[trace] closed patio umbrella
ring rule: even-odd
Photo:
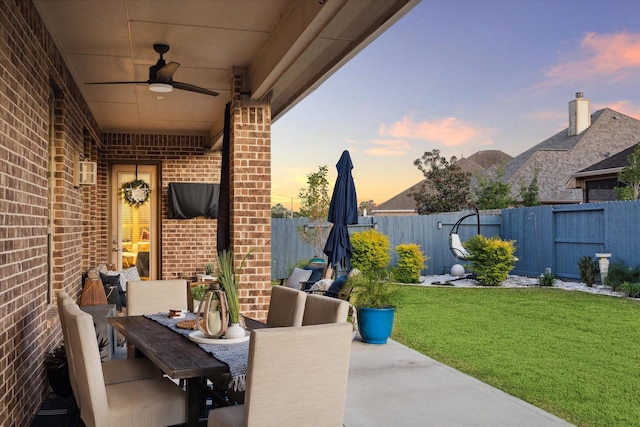
[[[352,248],[348,231],[348,224],[358,224],[357,198],[354,181],[352,175],[353,166],[349,152],[344,150],[336,166],[338,173],[331,200],[328,215],[328,221],[333,224],[323,251],[328,256],[328,260],[331,266],[335,269],[339,264],[344,269],[348,270],[350,267],[350,261],[352,253]]]

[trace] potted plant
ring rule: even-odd
[[[61,397],[67,397],[71,395],[72,391],[69,376],[69,368],[64,344],[48,352],[45,358],[44,364],[47,371],[47,377],[52,390],[57,395]]]
[[[238,291],[239,287],[240,277],[239,277],[245,262],[251,251],[246,254],[242,260],[240,266],[236,269],[234,262],[233,252],[228,250],[224,250],[218,254],[218,280],[224,291],[227,303],[227,307],[229,318],[229,325],[226,329],[225,338],[241,338],[247,334],[240,324],[240,308]]]
[[[64,345],[60,345],[46,354],[44,364],[47,372],[47,376],[50,387],[57,396],[62,397],[68,397],[73,393],[70,382],[68,361],[66,351]],[[98,347],[100,352],[110,344],[105,338],[98,338]]]
[[[191,311],[194,312],[198,309],[198,307],[204,296],[209,286],[205,284],[200,284],[190,288],[192,300]]]
[[[214,273],[216,269],[216,265],[212,262],[211,262],[204,264],[203,268],[204,272],[205,273],[197,273],[196,275],[197,281],[203,282],[206,281],[214,281],[215,279]]]
[[[359,274],[349,279],[352,292],[351,296],[353,303],[357,310],[357,323],[360,334],[364,342],[374,344],[385,344],[392,331],[395,314],[398,287],[389,281],[389,273],[384,270],[377,271]]]

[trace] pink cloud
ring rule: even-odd
[[[474,127],[455,117],[449,117],[442,119],[431,121],[414,122],[411,116],[407,116],[402,119],[387,126],[381,125],[380,130],[381,134],[401,138],[409,138],[441,143],[446,146],[457,146],[472,143],[477,144],[479,139],[487,139],[488,130]],[[486,141],[483,143],[491,143]]]
[[[604,76],[617,81],[626,80],[638,75],[635,71],[640,68],[640,33],[623,33],[603,34],[587,33],[580,44],[579,49],[579,59],[563,62],[545,72],[548,79],[547,85],[553,85],[575,80],[581,78],[587,78]]]
[[[404,154],[410,150],[411,146],[407,141],[399,140],[372,140],[371,142],[376,146],[372,148],[365,150],[366,153],[371,156],[399,156]]]

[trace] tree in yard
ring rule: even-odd
[[[640,195],[640,143],[638,143],[632,154],[627,157],[627,164],[618,175],[618,181],[627,185],[624,187],[617,187],[614,189],[616,196],[619,200],[638,200]]]
[[[477,196],[477,207],[480,209],[505,209],[512,205],[514,202],[510,195],[511,189],[511,184],[501,181],[504,174],[504,168],[502,165],[497,168],[495,179],[492,180],[485,175],[477,175],[478,184],[479,188]]]
[[[367,214],[370,214],[372,210],[376,208],[376,204],[373,200],[370,200],[366,201],[360,202],[358,210],[358,214],[359,216],[363,216],[364,214],[364,210],[366,209]]]
[[[456,163],[457,159],[454,155],[449,161],[440,156],[440,150],[435,149],[430,152],[425,152],[421,158],[414,161],[414,165],[422,172],[426,179],[420,186],[418,190],[409,194],[415,200],[417,212],[421,215],[433,213],[458,211],[468,206],[470,199],[470,183],[471,173],[463,171]]]
[[[523,206],[527,207],[532,206],[540,206],[538,179],[540,169],[537,165],[535,169],[534,175],[530,183],[527,186],[524,181],[520,181],[519,186],[519,193]]]
[[[271,211],[271,217],[274,218],[288,218],[292,216],[292,212],[285,207],[280,203],[275,204],[277,205],[272,206]]]
[[[329,228],[325,223],[327,219],[330,202],[329,189],[329,182],[327,178],[328,169],[326,165],[320,166],[318,171],[307,175],[307,187],[300,189],[299,196],[301,203],[299,210],[300,216],[308,218],[310,223],[306,226],[300,226],[297,231],[302,241],[307,244],[311,245],[314,249],[314,256],[322,257],[324,245],[328,236]]]

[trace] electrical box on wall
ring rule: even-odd
[[[74,164],[75,168],[74,175],[74,186],[87,185],[95,185],[97,178],[97,163],[88,161],[79,161],[79,155],[75,154],[74,157]]]

